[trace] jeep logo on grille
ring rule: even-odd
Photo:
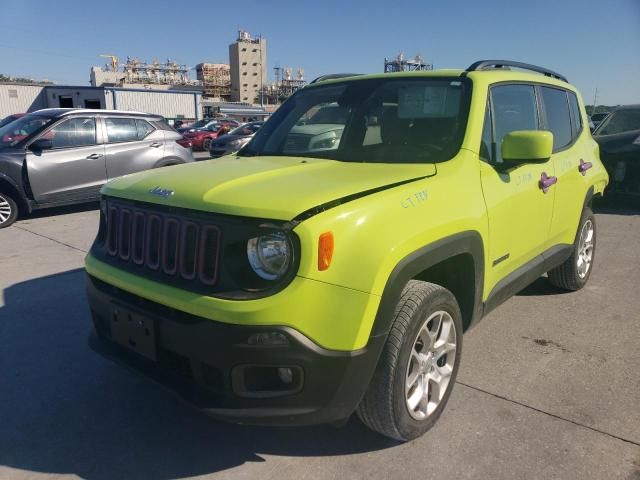
[[[166,199],[174,195],[174,191],[172,190],[162,188],[158,186],[155,187],[149,191],[150,194],[159,196]]]

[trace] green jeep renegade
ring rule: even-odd
[[[344,421],[355,411],[366,425],[399,441],[417,438],[435,424],[451,393],[460,363],[463,333],[490,311],[546,272],[551,283],[568,291],[582,288],[590,276],[596,245],[596,229],[590,203],[609,183],[578,92],[563,76],[543,68],[507,61],[480,61],[463,70],[321,77],[289,98],[241,152],[221,159],[127,176],[108,183],[102,190],[100,230],[86,261],[89,300],[95,331],[89,341],[96,352],[145,373],[218,418],[253,424],[300,425]],[[338,108],[342,115],[332,115],[325,128],[316,114]]]

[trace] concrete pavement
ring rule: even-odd
[[[596,261],[589,286],[577,293],[557,293],[543,278],[496,310],[465,337],[460,375],[448,406],[435,428],[422,438],[402,446],[368,431],[355,417],[342,429],[319,427],[299,429],[254,428],[219,423],[186,406],[159,387],[94,355],[85,344],[91,326],[84,296],[82,261],[97,228],[97,211],[91,206],[40,213],[0,232],[0,479],[63,478],[115,479],[122,478],[224,478],[245,479],[356,478],[601,479],[640,480],[640,295],[636,292],[640,281],[640,215],[599,215]]]

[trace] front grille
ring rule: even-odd
[[[146,207],[125,205],[109,201],[106,215],[105,252],[115,262],[137,267],[143,272],[209,287],[214,286],[218,279],[221,238],[220,227],[196,219],[184,218]]]
[[[310,143],[310,137],[306,135],[289,134],[286,139],[284,149],[285,152],[304,152],[308,151],[309,141]]]

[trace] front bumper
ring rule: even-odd
[[[372,376],[385,340],[384,336],[372,337],[365,348],[351,352],[325,350],[294,329],[280,326],[252,326],[223,323],[188,314],[139,297],[88,275],[87,292],[95,330],[89,341],[92,348],[101,355],[140,372],[167,387],[184,399],[216,417],[241,423],[277,425],[307,425],[337,421],[347,418],[355,409],[364,394]],[[129,312],[154,323],[154,361],[115,341],[111,328],[114,309]],[[243,373],[255,367],[262,368],[290,367],[297,373],[294,388],[289,392],[266,393],[246,390],[239,378]],[[287,345],[250,345],[247,341],[250,336],[262,332],[276,332],[287,338]]]

